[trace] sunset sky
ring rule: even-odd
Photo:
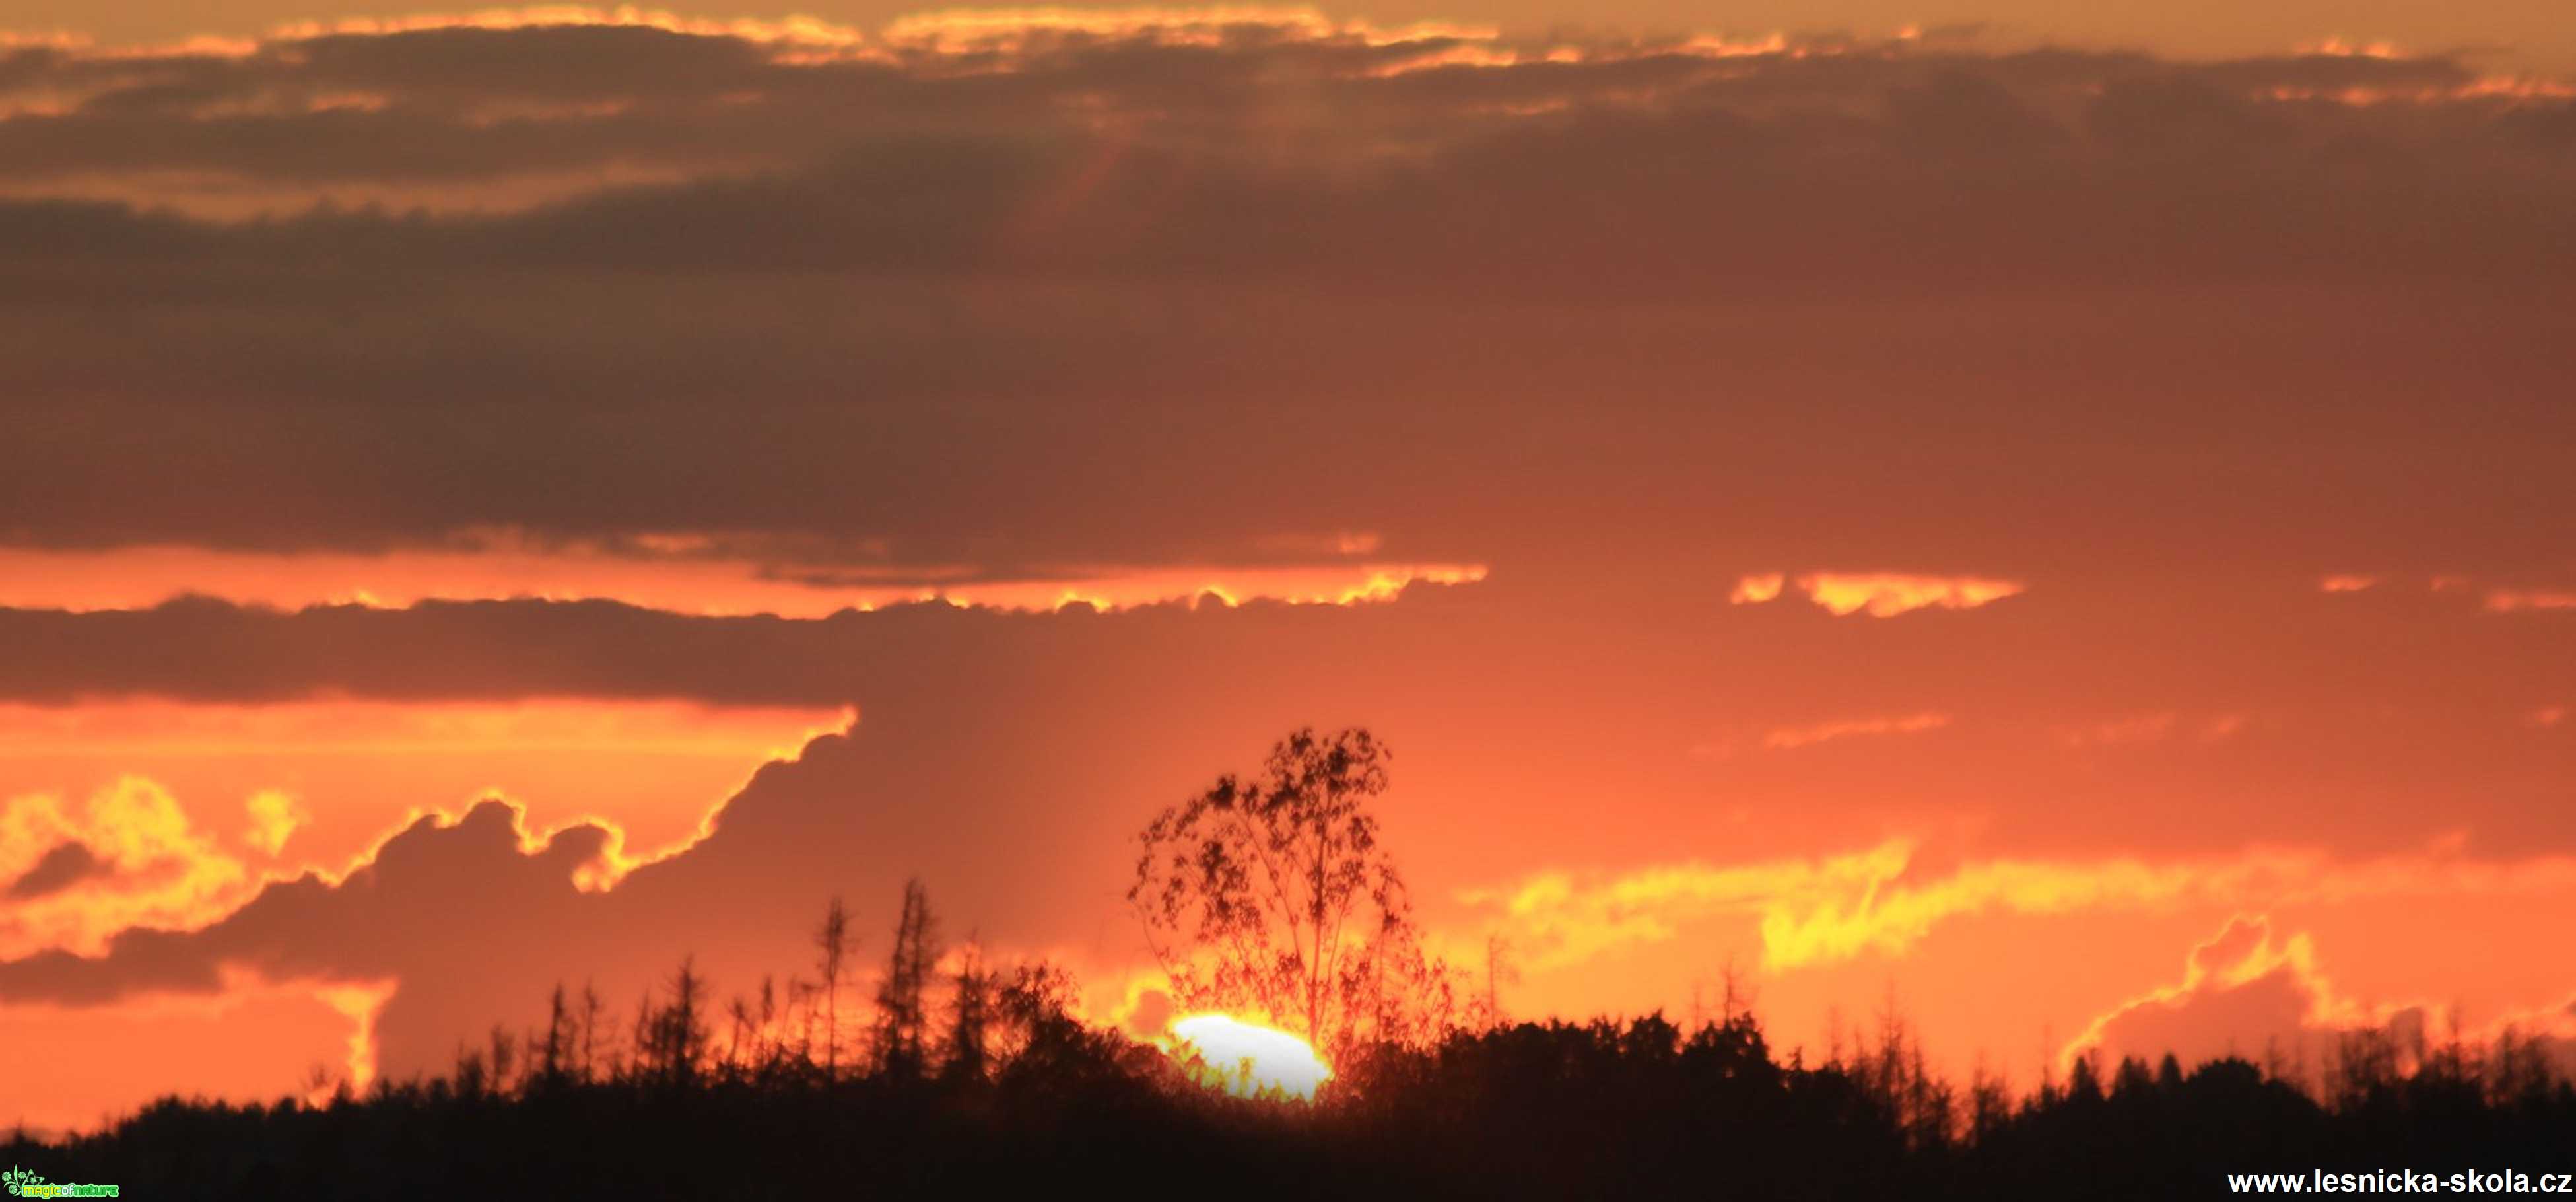
[[[2561,0],[2046,5],[2030,0],[1764,0],[1740,7],[1409,0],[1368,8],[912,10],[877,0],[816,9],[314,9],[301,0],[0,0],[0,1120],[79,1128],[165,1092],[273,1099],[312,1079],[444,1071],[458,1043],[538,1020],[554,983],[596,981],[616,1012],[689,952],[726,996],[805,968],[824,901],[845,894],[875,964],[908,875],[923,878],[950,937],[1073,968],[1094,1021],[1146,1029],[1166,1014],[1126,889],[1142,824],[1298,726],[1368,725],[1395,751],[1385,830],[1434,945],[1480,974],[1491,935],[1511,947],[1513,1017],[1712,1011],[1731,964],[1781,1043],[1821,1054],[1895,1004],[1951,1072],[1985,1065],[2024,1087],[2080,1049],[2315,1057],[2340,1028],[2576,1031],[2576,119],[2576,29]]]

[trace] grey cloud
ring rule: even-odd
[[[102,860],[85,845],[77,842],[66,842],[53,847],[8,885],[0,894],[13,901],[22,901],[46,896],[83,881],[112,871],[112,866]]]
[[[2357,125],[2453,157],[2494,144],[2503,101],[2440,98],[2473,78],[2452,60],[2317,56],[2210,63],[2165,62],[2134,54],[2049,51],[2008,54],[1892,44],[1814,42],[1801,53],[1718,59],[1606,40],[1580,45],[1588,60],[1385,71],[1460,48],[1451,38],[1384,45],[1244,36],[1217,46],[1170,45],[1152,38],[1039,38],[1011,53],[946,55],[914,47],[877,61],[802,61],[739,39],[634,28],[452,29],[269,42],[251,57],[96,60],[52,51],[19,56],[19,88],[87,90],[87,102],[72,114],[21,113],[0,123],[21,177],[184,168],[255,180],[496,178],[616,160],[693,173],[824,171],[816,187],[865,211],[898,178],[909,193],[988,203],[1024,197],[1025,180],[908,180],[893,162],[872,182],[831,173],[848,148],[939,138],[970,159],[979,141],[1019,137],[1049,144],[1075,163],[1112,149],[1173,154],[1194,177],[1214,173],[1218,191],[1179,190],[1179,229],[1231,217],[1303,218],[1344,234],[1347,218],[1386,219],[1422,199],[1405,181],[1418,168],[1437,178],[1444,157],[1609,113],[1668,119],[1666,144],[1533,159],[1522,184],[1634,162],[1633,150],[1689,151],[1694,110],[1726,110],[1775,137],[1730,148],[1765,151],[1748,167],[1809,171],[1865,151],[1881,170],[1904,170],[1956,140],[1914,141],[1901,104],[1893,125],[1875,119],[1886,95],[1976,88],[2018,100],[1956,115],[1966,126],[2027,143],[2038,122],[2072,125],[2095,94],[2183,85],[2260,105],[2309,142]],[[2380,113],[2274,99],[2359,89],[2410,97]],[[1269,231],[1251,247],[1266,264],[1302,262],[1321,249]],[[1269,199],[1256,213],[1235,213],[1221,187],[1227,174],[1246,174]],[[1326,179],[1358,184],[1355,207],[1336,208],[1309,194]],[[2208,131],[2185,123],[2160,135],[2188,140]],[[2046,145],[2051,160],[2084,147]],[[626,263],[694,263],[630,255]]]
[[[563,537],[702,528],[885,543],[889,568],[1232,560],[1283,531],[1380,530],[1403,559],[1530,564],[1694,531],[1718,557],[1800,556],[1821,540],[1849,562],[1990,562],[2123,572],[2146,560],[2217,570],[2321,559],[2446,571],[2553,563],[2576,511],[2556,450],[2568,444],[2566,307],[2454,285],[2085,287],[1996,282],[2007,260],[1976,267],[1981,285],[1847,292],[1828,279],[1770,286],[1712,272],[1702,297],[1594,301],[1616,281],[1679,280],[1679,268],[1523,240],[1510,217],[1473,205],[1477,175],[1515,169],[1504,154],[1456,180],[1454,240],[1549,281],[1472,300],[1389,267],[1387,287],[1355,291],[1264,279],[1007,281],[940,273],[491,271],[359,267],[388,229],[314,222],[275,234],[282,262],[155,263],[136,245],[192,249],[220,236],[65,205],[43,211],[50,246],[106,248],[30,268],[48,287],[0,324],[12,384],[0,404],[0,525],[16,544],[205,543],[286,548],[442,545],[459,526],[512,525]],[[1638,220],[1689,216],[1637,150],[1618,190],[1595,194],[1571,176],[1523,199],[1568,218],[1604,205]],[[2132,220],[2147,232],[2287,224],[2215,192]],[[2150,246],[2061,213],[2032,232],[2106,263],[2156,257]],[[1569,143],[1652,145],[1652,123],[1603,120],[1557,135]],[[1720,233],[1788,266],[1803,248],[1759,221]],[[566,243],[648,246],[649,223]],[[2343,206],[2401,202],[2369,191],[2298,219],[2323,224]],[[1643,236],[1607,225],[1584,237],[1597,249]],[[1962,222],[1987,223],[1953,184]]]
[[[451,547],[460,527],[516,526],[544,545],[706,529],[773,578],[1056,578],[1074,567],[1293,562],[1263,541],[1299,531],[1377,530],[1390,560],[1492,563],[1492,582],[1379,612],[1154,610],[1100,621],[905,610],[808,622],[688,618],[599,601],[264,613],[199,600],[133,614],[0,613],[0,693],[50,703],[136,693],[251,702],[338,690],[400,699],[564,695],[883,705],[901,700],[931,649],[999,684],[1012,655],[1124,675],[1127,663],[1279,671],[1253,634],[1314,648],[1317,664],[1406,663],[1417,683],[1532,662],[1527,638],[1475,640],[1442,628],[1568,630],[1672,713],[1672,730],[1591,733],[1656,765],[1773,704],[1782,723],[1849,718],[1845,682],[1885,679],[1891,712],[1959,708],[1940,683],[2012,675],[1920,757],[1982,739],[2046,741],[2034,713],[2305,712],[2334,689],[2375,696],[2493,758],[2497,821],[2531,825],[2551,754],[2509,722],[2568,689],[2563,614],[2478,615],[2471,595],[2318,598],[2307,582],[2330,571],[2559,580],[2576,530],[2566,265],[2571,220],[2545,127],[2563,101],[2272,102],[2264,88],[2424,87],[2455,76],[2409,61],[2287,59],[2222,70],[2129,54],[1918,52],[1713,60],[1671,54],[1365,78],[1399,50],[1240,39],[1214,48],[1067,40],[1003,73],[939,74],[911,61],[790,67],[668,36],[518,42],[496,32],[455,42],[599,56],[562,86],[614,92],[617,54],[698,56],[670,68],[716,91],[750,71],[784,165],[753,175],[606,191],[520,213],[392,215],[355,209],[228,224],[97,203],[19,202],[0,213],[11,283],[0,284],[0,536],[16,546]],[[2297,785],[2274,833],[2449,772],[2358,718],[2275,730],[2207,753],[2241,756],[2244,786]],[[1871,622],[1722,606],[1735,572],[1810,568],[1986,572],[2038,582],[2008,610]],[[314,53],[443,96],[485,95],[478,52],[363,37]],[[2143,757],[2107,785],[2051,763],[2004,787],[2019,804],[2079,785],[2137,802],[2189,790],[2191,775]],[[696,137],[739,117],[691,87],[611,120]],[[1799,782],[1760,760],[1727,766],[1755,794],[1791,798]],[[1855,782],[1897,788],[1906,764],[1842,748]],[[1673,647],[1731,686],[1695,693],[1674,673]],[[1407,703],[1432,723],[1453,695],[1413,682]],[[1656,607],[1653,619],[1604,620],[1602,596]]]
[[[67,88],[88,105],[0,119],[0,156],[89,200],[2,201],[0,538],[34,545],[421,546],[481,524],[611,540],[645,530],[729,529],[883,545],[892,571],[1237,560],[1283,531],[1377,529],[1414,559],[1501,561],[1568,538],[1703,520],[1739,554],[1830,538],[1863,559],[2282,559],[2371,528],[2370,559],[2525,565],[2565,539],[2564,521],[2492,522],[2494,512],[2576,513],[2552,451],[2572,436],[2561,405],[2572,217],[2562,99],[2456,96],[2467,72],[2450,60],[2317,56],[2195,64],[2130,53],[1986,53],[1956,42],[1716,59],[1605,39],[1582,61],[1373,72],[1468,45],[1436,38],[1385,46],[1239,27],[1212,44],[1060,34],[954,54],[888,43],[877,60],[790,61],[788,48],[645,29],[441,30],[274,41],[250,56],[115,60],[47,48],[9,59],[15,94]],[[150,206],[346,186],[386,202],[223,221]],[[2264,499],[2215,549],[2174,524],[2216,495]],[[2358,89],[2403,97],[2376,105],[2279,98]],[[549,173],[572,191],[535,204],[512,190]],[[583,182],[608,163],[670,183]],[[2453,449],[2447,469],[2419,455],[2428,426]]]

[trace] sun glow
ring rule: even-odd
[[[1172,1040],[1166,1051],[1191,1079],[1211,1089],[1242,1097],[1312,1101],[1322,1082],[1332,1076],[1332,1069],[1307,1041],[1289,1033],[1222,1014],[1200,1014],[1180,1018],[1171,1023]]]

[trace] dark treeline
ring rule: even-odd
[[[2225,1194],[2227,1173],[2391,1170],[2576,1171],[2576,1092],[2531,1039],[2508,1035],[2491,1045],[2408,1046],[2379,1031],[2350,1034],[2316,1072],[2230,1059],[2200,1065],[2076,1062],[2064,1077],[2016,1096],[1983,1074],[1961,1086],[1927,1071],[1919,1045],[1892,1011],[1872,1034],[1815,1062],[1771,1048],[1753,1014],[1736,1009],[1691,1031],[1655,1015],[1623,1022],[1493,1024],[1352,1055],[1315,1104],[1235,1100],[1205,1091],[1153,1047],[1073,1018],[1071,979],[1043,962],[991,967],[974,954],[942,955],[926,895],[910,886],[870,1006],[852,1005],[854,937],[837,900],[815,933],[814,974],[714,1005],[710,984],[686,960],[621,1021],[592,989],[556,989],[539,1024],[459,1050],[451,1072],[268,1105],[163,1099],[97,1133],[50,1145],[19,1134],[0,1159],[54,1182],[118,1183],[126,1197],[259,1198],[613,1197],[970,1196],[1097,1189],[1235,1197],[2168,1197]]]

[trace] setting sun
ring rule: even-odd
[[[1308,1042],[1290,1033],[1221,1014],[1200,1014],[1179,1019],[1170,1024],[1175,1040],[1169,1054],[1193,1079],[1208,1087],[1242,1097],[1285,1097],[1309,1102],[1333,1070]]]

